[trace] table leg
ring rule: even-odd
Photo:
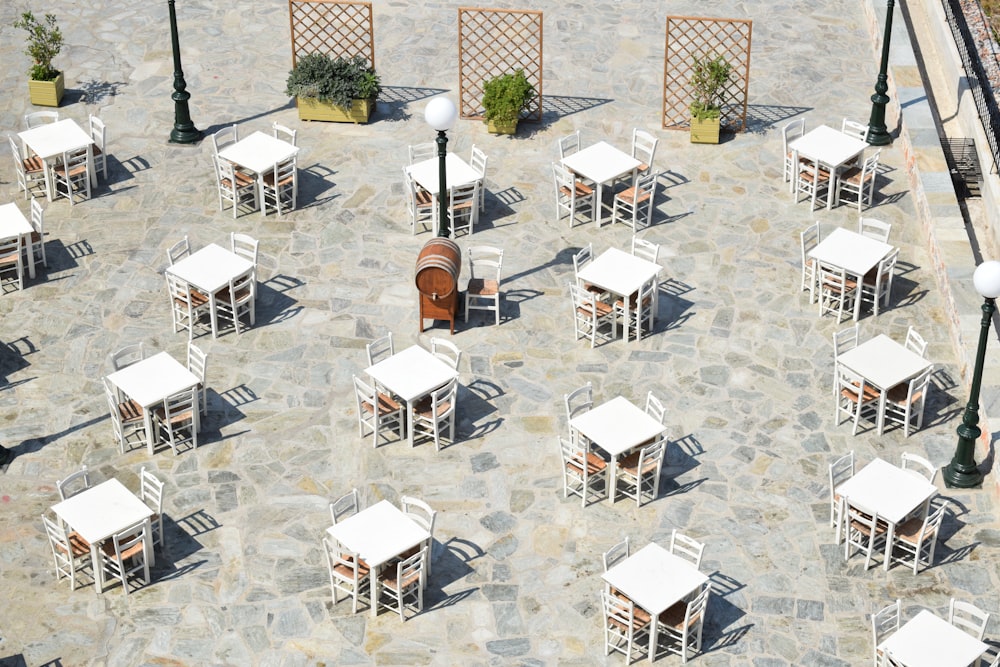
[[[607,470],[607,475],[606,486],[608,497],[608,504],[613,505],[616,497],[616,480],[617,458],[616,456],[611,456],[609,463],[606,468]]]
[[[883,558],[883,565],[884,571],[889,571],[890,558],[892,547],[892,543],[894,535],[895,524],[891,522],[887,522],[888,527],[886,535],[886,539],[885,552]]]
[[[851,276],[856,282],[855,303],[854,308],[853,319],[855,322],[859,321],[860,316],[861,302],[862,301],[861,297],[864,275],[853,275]]]
[[[96,188],[98,185],[98,179],[93,157],[93,144],[87,146],[87,164],[88,174],[92,188]]]
[[[143,406],[143,410],[144,426],[146,430],[147,444],[148,454],[153,455],[154,454],[156,438],[156,434],[154,433],[152,421],[152,410],[155,406]]]
[[[378,613],[378,608],[377,604],[378,598],[378,573],[382,566],[383,565],[371,566],[369,576],[370,598],[370,611],[372,618],[376,618]]]
[[[152,533],[151,518],[147,518],[144,524],[145,524],[144,529],[146,534],[146,538],[144,541],[144,556],[148,567],[155,565],[155,553],[152,542]],[[147,584],[149,579],[147,575]]]
[[[46,194],[48,201],[52,202],[54,198],[54,193],[51,175],[51,167],[48,162],[48,160],[43,158],[42,162],[43,164],[44,175]]]
[[[650,663],[654,662],[656,654],[656,650],[658,634],[658,615],[651,614],[649,637],[648,658]]]
[[[595,227],[600,228],[603,214],[603,183],[596,183],[596,197],[594,205],[594,221]]]
[[[407,409],[406,416],[407,422],[404,426],[410,447],[414,447],[413,418],[414,399],[407,401]]]
[[[211,323],[211,328],[213,339],[218,338],[217,313],[217,307],[216,294],[210,291],[209,296],[210,313]]]
[[[28,269],[29,277],[33,280],[36,276],[36,264],[33,252],[31,246],[30,234],[22,235],[22,243],[27,247],[28,265]],[[45,243],[43,239],[41,243]]]
[[[103,594],[104,590],[104,584],[103,569],[99,551],[101,546],[97,543],[91,543],[91,549],[92,565],[95,583],[98,592]]]

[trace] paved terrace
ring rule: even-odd
[[[473,241],[504,247],[507,300],[501,326],[478,314],[453,337],[463,350],[458,443],[442,451],[392,442],[376,449],[358,437],[350,375],[365,367],[364,342],[390,330],[400,348],[443,330],[418,335],[413,265],[426,236],[409,236],[400,171],[408,145],[433,138],[421,115],[428,95],[457,90],[456,3],[375,3],[376,56],[386,90],[370,125],[304,124],[282,93],[290,58],[285,3],[178,3],[184,63],[196,125],[209,132],[236,121],[244,133],[278,122],[299,128],[302,208],[282,219],[217,211],[208,142],[193,148],[169,146],[171,71],[165,4],[54,2],[41,9],[58,15],[68,44],[59,59],[70,89],[60,112],[79,121],[98,111],[110,129],[111,176],[88,202],[71,208],[65,199],[46,205],[49,268],[24,289],[0,297],[4,326],[3,443],[17,452],[0,483],[0,663],[15,665],[619,665],[620,657],[604,659],[598,598],[601,552],[627,534],[637,547],[681,529],[708,543],[705,562],[718,591],[710,603],[701,665],[862,665],[871,659],[869,612],[900,597],[908,619],[922,606],[943,612],[954,595],[994,612],[986,636],[997,641],[998,521],[992,492],[941,490],[953,502],[935,567],[915,577],[903,568],[864,570],[858,559],[844,563],[828,526],[827,463],[853,448],[862,464],[878,455],[896,462],[904,449],[947,463],[967,390],[948,322],[952,320],[917,213],[901,141],[885,151],[874,215],[893,223],[892,241],[903,247],[890,310],[861,321],[862,334],[902,337],[911,323],[924,332],[937,367],[923,430],[906,440],[897,428],[880,437],[833,425],[831,317],[819,318],[799,289],[799,230],[818,218],[826,229],[857,224],[851,206],[814,212],[792,200],[781,181],[779,125],[802,113],[810,126],[867,116],[876,63],[865,6],[842,0],[801,8],[799,2],[752,1],[709,13],[754,19],[750,131],[717,146],[691,146],[685,134],[658,130],[665,5],[632,0],[571,5],[550,1],[533,3],[545,12],[545,123],[523,126],[516,139],[492,137],[477,122],[459,121],[449,147],[465,155],[474,143],[489,154],[488,209]],[[182,357],[186,337],[172,332],[163,275],[168,247],[186,233],[195,246],[224,241],[234,229],[261,239],[259,325],[245,335],[196,339],[209,353],[210,411],[196,452],[118,455],[100,384],[107,352],[137,341]],[[580,128],[586,143],[604,139],[625,148],[635,125],[658,131],[657,168],[665,174],[652,227],[641,235],[662,244],[661,261],[678,294],[661,299],[657,333],[636,344],[611,343],[594,350],[573,340],[566,288],[574,248],[627,246],[630,230],[554,223],[549,163],[558,137]],[[166,482],[167,548],[157,559],[152,584],[128,596],[55,582],[40,517],[57,499],[54,482],[81,465],[136,489],[139,468],[150,465]],[[355,485],[366,503],[416,494],[438,510],[434,569],[423,613],[403,624],[393,615],[350,614],[350,604],[331,605],[320,539],[328,522],[327,503]],[[587,507],[562,498],[557,435],[563,432],[562,394],[590,380],[599,401],[621,394],[638,401],[651,389],[668,399],[671,440],[660,498],[640,509],[624,501]],[[21,5],[0,7],[0,127],[17,130],[27,103],[21,35],[9,27]],[[673,14],[702,15],[702,3],[674,2]],[[8,164],[0,186],[5,202],[17,195]]]

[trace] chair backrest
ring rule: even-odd
[[[873,647],[877,647],[886,637],[899,629],[901,617],[901,606],[900,601],[898,598],[894,603],[887,606],[878,611],[873,613],[871,617]]]
[[[488,156],[474,144],[471,149],[470,164],[473,170],[480,174],[480,178],[485,178],[488,159]]]
[[[88,152],[87,147],[83,146],[69,150],[63,152],[62,164],[56,166],[55,171],[64,173],[67,179],[87,177],[87,168]]]
[[[158,514],[162,514],[162,503],[164,483],[144,467],[140,469],[140,497],[147,506]]]
[[[662,437],[656,439],[651,443],[641,448],[637,465],[638,474],[641,480],[649,477],[654,478],[658,478],[662,469],[662,465],[666,449],[667,440]]]
[[[938,470],[929,460],[921,456],[904,451],[901,456],[901,468],[911,473],[925,478],[933,484],[937,474]]]
[[[145,359],[145,351],[143,342],[125,346],[114,352],[108,354],[108,360],[109,365],[115,372],[141,360]]]
[[[949,505],[949,501],[943,500],[925,519],[918,537],[918,544],[923,544],[930,540],[936,539],[936,537],[939,532]]]
[[[235,254],[242,257],[252,262],[255,267],[257,265],[259,241],[246,234],[231,232],[230,236],[231,246],[231,251]]]
[[[353,488],[351,491],[345,494],[338,499],[330,503],[329,507],[332,524],[335,525],[340,519],[352,516],[359,511],[358,493],[357,488]]]
[[[568,421],[592,409],[593,405],[593,391],[591,382],[587,382],[585,385],[567,394],[564,394],[564,402],[567,420]]]
[[[442,360],[452,368],[458,370],[462,352],[456,345],[445,339],[437,337],[430,337],[430,350],[432,354]]]
[[[990,614],[970,603],[951,598],[949,608],[949,622],[954,626],[966,632],[982,642]]]
[[[876,284],[876,290],[879,295],[890,288],[900,250],[900,248],[895,248],[879,262],[877,267]]]
[[[68,538],[65,529],[62,524],[53,521],[43,514],[41,518],[54,553],[56,553],[63,559],[70,558],[73,552],[70,547]]]
[[[673,529],[672,531],[669,551],[673,554],[681,557],[689,561],[694,564],[696,568],[700,568],[700,566],[705,547],[703,543]]]
[[[96,146],[103,151],[105,147],[106,137],[106,127],[103,121],[99,118],[91,114],[89,117],[90,135]]]
[[[22,258],[21,254],[23,237],[19,235],[14,237],[0,241],[0,257],[15,256],[17,257],[17,263],[20,267]]]
[[[38,234],[42,242],[44,242],[44,211],[40,203],[37,198],[32,197],[30,203],[30,213],[29,222],[34,232]]]
[[[865,394],[866,382],[863,377],[842,364],[836,364],[836,373],[838,381],[837,389],[839,394],[844,389],[859,399]]]
[[[140,545],[145,541],[147,534],[147,525],[144,521],[135,524],[116,533],[112,537],[114,548],[115,560],[121,563],[128,559],[133,549]]]
[[[177,242],[168,249],[168,261],[171,266],[181,259],[190,255],[191,253],[188,236],[186,234],[181,240]]]
[[[394,354],[392,337],[392,333],[388,332],[385,336],[373,340],[366,344],[366,351],[370,367],[386,358],[390,357]]]
[[[552,168],[557,197],[561,195],[566,196],[575,197],[575,175],[559,163],[553,162]]]
[[[685,615],[684,628],[690,631],[703,623],[708,601],[711,591],[711,581],[706,581],[700,593],[688,604]]]
[[[375,388],[367,383],[356,375],[353,378],[359,413],[363,415],[365,405],[369,406],[371,413],[377,415],[376,404],[376,392]]]
[[[641,239],[633,235],[631,243],[631,255],[644,259],[653,263],[657,263],[660,245],[655,243]]]
[[[650,133],[634,127],[632,141],[632,157],[639,160],[646,165],[647,168],[651,168],[658,143],[658,139]]]
[[[891,224],[874,218],[863,217],[859,217],[858,228],[858,233],[864,236],[880,241],[887,244],[891,230]]]
[[[843,455],[834,461],[829,465],[829,478],[831,497],[835,494],[835,489],[854,475],[855,471],[855,462],[854,451],[852,450],[847,454]]]
[[[620,597],[604,589],[601,594],[605,622],[604,626],[618,636],[625,637],[631,637],[636,627],[634,612],[634,604],[631,599]]]
[[[449,193],[449,215],[454,217],[457,214],[464,214],[464,211],[472,211],[477,205],[478,188],[479,184],[477,182],[467,185],[450,188]]]
[[[8,139],[18,176],[23,179],[25,172],[25,167],[19,146],[15,140],[13,135],[8,135]]]
[[[436,513],[427,503],[419,499],[409,496],[403,495],[400,499],[401,509],[408,517],[433,535]]]
[[[216,154],[222,149],[238,141],[238,132],[237,125],[235,124],[223,128],[211,135],[214,150]]]
[[[25,115],[24,118],[25,129],[29,129],[47,123],[53,123],[59,120],[59,111],[37,111]]]
[[[198,378],[199,384],[204,385],[206,380],[207,364],[207,354],[194,344],[189,342],[187,353],[187,369]]]
[[[909,350],[922,357],[924,357],[926,352],[927,344],[925,340],[915,329],[911,324],[908,328],[904,346]]]
[[[603,564],[605,572],[618,563],[628,558],[630,553],[629,548],[629,538],[626,536],[622,541],[614,545],[602,555]]]
[[[573,256],[574,270],[577,277],[581,269],[582,269],[593,260],[593,255],[592,244],[590,243],[583,247]]]
[[[276,122],[272,122],[272,131],[274,138],[281,139],[293,145],[296,145],[296,139],[297,131],[284,126]]]
[[[834,361],[836,362],[840,355],[856,347],[859,341],[859,324],[854,325],[833,334],[833,339]]]
[[[821,242],[821,235],[820,222],[817,221],[812,225],[800,232],[801,257],[804,266],[807,259],[807,254]]]
[[[409,157],[409,162],[411,165],[435,157],[437,152],[436,142],[427,142],[422,144],[411,145],[408,147]]]
[[[869,130],[869,125],[850,120],[845,117],[842,122],[842,133],[859,139],[863,141],[867,141]]]
[[[499,285],[501,274],[503,250],[492,246],[471,246],[467,251],[470,273],[470,277],[474,278],[496,280]]]
[[[918,375],[911,379],[908,384],[906,403],[912,406],[915,406],[922,401],[926,399],[926,394],[929,388],[931,376],[935,367],[931,365]],[[932,477],[931,482],[935,481]]]
[[[653,392],[650,390],[647,394],[645,409],[646,414],[650,416],[661,424],[664,424],[665,414],[665,408],[663,402],[655,396]]]
[[[805,132],[804,127],[804,117],[789,122],[782,127],[783,152],[788,153],[788,143],[804,135]]]
[[[61,500],[64,500],[90,488],[91,483],[88,469],[86,465],[82,465],[80,470],[71,474],[57,482],[57,489]]]
[[[866,158],[863,163],[860,183],[864,184],[869,180],[874,178],[877,172],[881,149],[878,149],[871,155]]]
[[[558,140],[558,146],[560,154],[560,160],[579,151],[581,147],[581,135],[579,129],[577,131]]]

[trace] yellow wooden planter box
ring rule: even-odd
[[[375,100],[354,99],[350,109],[335,105],[331,102],[321,102],[314,98],[296,98],[299,116],[300,120],[313,120],[339,122],[367,123],[375,106]]]
[[[64,92],[64,75],[60,72],[56,79],[52,81],[43,81],[29,80],[29,97],[32,104],[38,106],[43,106],[58,107],[63,96]]]
[[[690,143],[719,144],[721,118],[701,120],[692,117],[690,124]]]
[[[517,120],[505,123],[489,120],[487,122],[488,132],[495,134],[504,134],[511,135],[516,134],[517,124]]]

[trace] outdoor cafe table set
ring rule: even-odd
[[[859,290],[866,274],[877,267],[883,258],[895,249],[891,245],[838,226],[807,253],[807,257],[818,263],[822,263],[845,271],[848,277],[856,282]],[[853,314],[854,322],[860,318],[861,299],[856,295]]]
[[[258,190],[257,197],[258,202],[264,202],[264,184],[261,176],[273,170],[276,164],[284,162],[297,154],[300,149],[294,145],[283,140],[259,131],[255,131],[246,137],[226,147],[219,151],[219,157],[228,161],[245,172],[253,173],[256,177]]]
[[[629,336],[627,324],[630,320],[630,310],[633,306],[630,297],[637,294],[644,284],[655,280],[662,269],[660,265],[615,248],[609,248],[581,269],[577,277],[579,281],[591,284],[621,299],[624,305],[624,326],[623,336],[627,342]],[[652,314],[654,326],[657,307],[657,290],[653,290]]]
[[[928,610],[924,609],[879,644],[878,648],[883,651],[896,663],[905,667],[979,667],[979,659],[989,647],[986,644]]]
[[[821,125],[789,143],[788,148],[796,157],[812,162],[817,172],[821,167],[830,171],[830,182],[827,195],[826,208],[831,210],[839,171],[849,163],[855,162],[868,146],[866,142],[826,125]],[[792,175],[790,191],[795,193],[797,174]]]
[[[52,201],[54,194],[53,184],[51,178],[51,169],[61,158],[63,153],[87,146],[87,168],[92,188],[97,186],[97,176],[93,162],[93,151],[94,139],[72,119],[64,119],[51,123],[45,123],[17,134],[25,147],[42,159],[44,166],[46,192],[48,200]]]
[[[254,264],[250,260],[216,244],[211,243],[166,268],[167,272],[208,296],[211,320],[211,327],[213,338],[218,338],[217,309],[217,294],[229,285],[230,281],[235,279],[254,269]]]
[[[22,245],[29,248],[29,242],[33,229],[29,221],[16,203],[0,204],[0,241],[5,241],[18,236],[22,237]],[[28,260],[27,265],[29,278],[35,278],[36,272],[34,253],[29,251],[27,255]]]
[[[595,226],[600,226],[603,213],[603,192],[604,186],[613,184],[617,179],[630,175],[634,176],[641,162],[631,155],[618,149],[603,140],[568,156],[561,160],[562,165],[571,171],[595,183],[597,203],[593,208]]]

